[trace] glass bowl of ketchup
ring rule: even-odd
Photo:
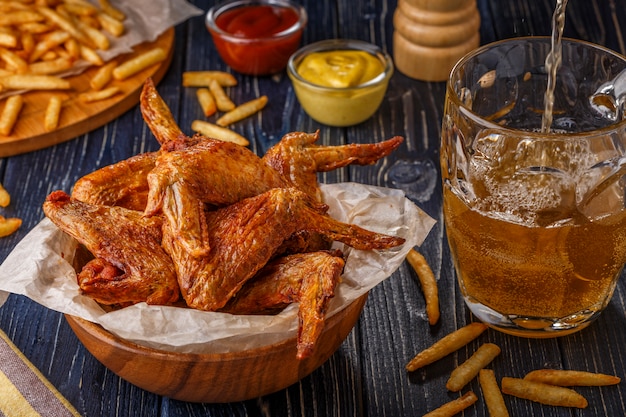
[[[281,71],[285,68],[290,55],[297,50],[308,18],[305,9],[301,6],[286,0],[230,0],[216,5],[207,12],[205,23],[212,37],[217,50],[224,62],[237,72],[252,75],[270,75]]]

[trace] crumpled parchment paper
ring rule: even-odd
[[[124,23],[126,30],[124,34],[118,38],[109,36],[111,43],[111,48],[106,51],[97,51],[105,61],[121,54],[131,52],[133,47],[144,42],[151,42],[168,29],[186,20],[191,17],[203,14],[203,10],[183,0],[134,0],[130,1],[113,1],[112,4],[126,15]]]
[[[10,293],[21,294],[53,310],[80,317],[99,324],[120,337],[147,346],[170,351],[194,353],[216,353],[245,350],[279,342],[295,336],[297,329],[297,304],[292,304],[279,314],[272,316],[240,316],[168,306],[151,306],[141,303],[108,313],[90,298],[80,294],[72,261],[77,243],[52,224],[48,219],[44,219],[17,245],[0,267],[0,307]],[[324,202],[330,206],[329,214],[340,221],[356,224],[370,230],[406,238],[406,243],[400,247],[381,251],[365,251],[339,246],[347,256],[343,277],[329,308],[328,317],[338,312],[392,274],[403,261],[408,251],[423,242],[435,221],[415,205],[399,190],[352,183],[321,185]]]

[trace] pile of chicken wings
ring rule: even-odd
[[[77,181],[70,195],[62,191],[53,191],[42,205],[46,216],[61,229],[82,244],[94,257],[79,270],[77,278],[81,291],[101,304],[119,307],[141,302],[162,305],[182,305],[190,308],[239,314],[271,314],[299,301],[297,348],[298,358],[309,357],[323,328],[326,310],[341,276],[345,261],[342,251],[330,248],[334,240],[362,250],[385,249],[401,245],[405,239],[372,232],[358,226],[337,221],[327,215],[327,206],[321,202],[317,173],[353,164],[372,164],[398,147],[404,139],[397,137],[375,144],[356,144],[328,147],[315,145],[318,135],[299,132],[287,134],[261,158],[243,146],[196,135],[191,138],[182,132],[149,78],[141,92],[140,107],[145,121],[161,146],[159,151],[141,154],[92,172]]]

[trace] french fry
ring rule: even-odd
[[[112,75],[114,68],[118,65],[116,61],[112,60],[107,63],[99,68],[93,76],[90,82],[90,87],[94,90],[100,90],[106,86],[112,79]]]
[[[552,385],[563,386],[603,386],[619,384],[622,379],[617,376],[573,370],[563,370],[542,369],[529,372],[524,378],[525,380],[544,383]]]
[[[219,125],[225,127],[229,125],[239,121],[263,109],[267,103],[268,99],[267,96],[264,95],[249,101],[236,107],[232,110],[226,113],[219,118],[215,123]]]
[[[37,10],[40,13],[45,16],[45,18],[53,23],[76,39],[81,43],[91,48],[95,48],[96,46],[91,39],[74,24],[71,20],[54,10],[47,7],[38,7]]]
[[[9,47],[9,48],[13,48],[17,47],[18,43],[18,37],[15,33],[5,32],[0,32],[0,46]]]
[[[227,95],[222,87],[218,81],[212,78],[209,82],[208,87],[215,100],[218,110],[227,112],[233,110],[236,106]]]
[[[125,20],[126,17],[124,13],[110,4],[111,3],[107,0],[98,0],[100,7],[104,13],[110,16],[116,20],[121,21]]]
[[[54,130],[58,127],[59,123],[61,110],[62,106],[62,99],[58,96],[52,96],[49,100],[45,113],[44,118],[44,129],[49,132]]]
[[[65,31],[61,30],[57,30],[46,35],[36,44],[29,58],[29,62],[33,63],[38,60],[48,51],[59,45],[60,45],[67,41],[71,37],[69,33]]]
[[[76,20],[76,24],[91,40],[96,47],[101,50],[108,50],[110,47],[110,42],[108,37],[104,33],[97,29],[88,25],[80,20]]]
[[[63,3],[63,8],[65,8],[69,13],[80,16],[90,16],[96,14],[98,11],[98,9],[90,3],[76,0],[68,1]]]
[[[76,59],[80,58],[81,54],[81,49],[80,45],[76,39],[70,38],[64,43],[64,47],[67,52],[69,58]]]
[[[477,322],[473,322],[449,334],[415,356],[406,366],[406,370],[411,372],[430,364],[442,358],[466,345],[475,339],[487,329],[487,324]]]
[[[196,91],[196,96],[205,116],[208,117],[216,113],[217,109],[215,101],[209,89],[204,87],[200,88]]]
[[[417,274],[424,296],[426,304],[426,311],[430,325],[435,325],[438,321],[440,316],[438,290],[436,279],[431,269],[423,255],[416,250],[412,248],[408,253],[406,258],[409,263]]]
[[[458,392],[474,378],[478,375],[479,371],[492,361],[496,356],[500,354],[501,350],[498,346],[492,343],[485,343],[478,348],[475,353],[462,364],[455,368],[452,372],[446,385],[447,389],[453,392]]]
[[[246,138],[231,130],[202,120],[194,120],[191,126],[192,130],[206,137],[235,143],[244,146],[248,146],[249,142]]]
[[[0,26],[5,26],[16,25],[26,23],[39,22],[44,20],[44,16],[36,11],[30,10],[19,10],[3,14],[0,14]]]
[[[28,32],[21,32],[20,37],[20,41],[22,49],[22,51],[25,55],[26,57],[30,57],[35,46],[35,40],[33,34]]]
[[[28,22],[30,23],[25,23],[18,25],[18,29],[22,32],[27,32],[33,34],[43,34],[49,32],[51,29],[51,25],[41,22]]]
[[[490,417],[509,417],[509,413],[499,387],[493,370],[489,369],[481,369],[479,373],[479,381],[483,395],[483,398],[486,404]]]
[[[6,218],[0,215],[0,237],[5,237],[13,233],[18,230],[22,223],[22,220],[18,218]]]
[[[5,105],[1,114],[0,115],[0,134],[6,136],[10,134],[17,120],[19,114],[23,106],[23,97],[20,95],[14,95],[7,98]]]
[[[53,60],[47,61],[41,61],[33,63],[28,65],[28,73],[35,74],[43,75],[48,74],[57,74],[64,71],[71,69],[73,65],[73,60],[67,57],[60,57]]]
[[[121,92],[118,86],[114,86],[95,91],[90,91],[79,94],[79,98],[82,102],[86,103],[104,100],[112,97],[117,94]]]
[[[22,74],[28,71],[28,63],[18,55],[10,50],[4,48],[0,48],[0,59],[3,61],[17,73]]]
[[[104,65],[104,61],[96,51],[92,48],[88,46],[83,44],[79,44],[80,55],[85,61],[89,62],[94,65],[99,66]]]
[[[586,408],[588,404],[587,399],[572,389],[517,378],[507,377],[503,377],[501,382],[503,393],[547,405],[567,407]]]
[[[167,55],[163,48],[157,47],[141,54],[122,63],[113,70],[113,77],[117,80],[123,80],[153,65],[163,61],[166,59]]]
[[[7,190],[6,190],[2,184],[0,184],[0,207],[7,207],[10,203],[10,195]]]
[[[215,79],[222,87],[231,87],[237,85],[237,80],[232,74],[221,71],[188,71],[183,73],[182,80],[182,85],[185,87],[208,87],[211,80]]]
[[[14,11],[17,9],[19,10],[19,9],[23,10],[26,8],[22,7],[18,2],[18,8],[14,3],[4,2],[0,2],[0,13],[6,13]]]
[[[102,27],[96,16],[98,15],[92,15],[86,16],[88,15],[81,15],[83,16],[78,16],[79,20],[84,24],[90,27],[100,30],[102,30]]]
[[[121,21],[117,20],[109,15],[105,13],[100,13],[97,15],[97,19],[103,29],[115,37],[119,37],[123,35],[125,31],[124,25]]]
[[[457,414],[466,409],[475,403],[479,399],[471,390],[462,396],[456,399],[444,404],[438,408],[428,413],[424,414],[424,417],[451,417]]]
[[[56,50],[50,50],[45,53],[41,58],[41,61],[48,61],[56,59],[59,57],[59,49],[57,48],[54,49]]]
[[[11,90],[52,90],[57,89],[66,90],[72,88],[69,81],[59,77],[50,75],[44,75],[24,74],[22,75],[12,75],[0,77],[0,84],[3,88]]]
[[[28,8],[27,6],[18,1],[2,1],[4,2],[0,2],[0,12],[4,13],[19,10],[27,10]]]

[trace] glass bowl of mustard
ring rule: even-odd
[[[333,39],[316,42],[302,47],[291,56],[287,64],[287,73],[292,82],[295,93],[304,111],[312,118],[321,123],[332,126],[351,126],[365,121],[377,111],[385,95],[394,67],[391,57],[378,46],[364,41],[345,39]]]

